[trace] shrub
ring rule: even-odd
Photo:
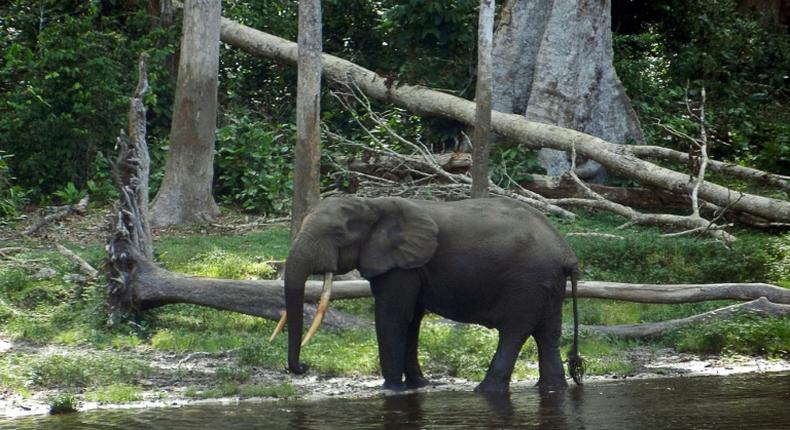
[[[293,155],[294,129],[290,124],[274,125],[243,115],[229,118],[229,123],[217,131],[216,175],[217,179],[216,190],[218,196],[227,204],[239,204],[244,210],[275,214],[285,213],[289,210],[293,184],[291,174]]]
[[[69,393],[62,393],[49,397],[48,401],[50,408],[50,414],[58,414],[76,412],[77,410],[77,401],[74,395]]]
[[[790,357],[790,346],[787,342],[790,337],[790,318],[770,318],[748,315],[743,315],[731,320],[711,322],[687,329],[682,330],[670,337],[672,343],[676,343],[678,350],[684,352],[713,353],[736,353],[750,355],[763,355],[771,357]]]

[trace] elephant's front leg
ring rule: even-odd
[[[394,390],[403,390],[407,386],[402,382],[407,363],[407,355],[410,323],[414,320],[417,297],[419,290],[419,278],[413,272],[398,270],[394,270],[373,278],[370,282],[375,301],[375,321],[382,375],[385,380],[383,388]]]
[[[418,306],[408,327],[406,350],[405,366],[406,386],[411,389],[423,387],[428,385],[429,381],[424,377],[420,368],[418,357],[419,332],[424,312],[424,306]]]

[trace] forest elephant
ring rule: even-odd
[[[498,346],[483,381],[476,387],[477,391],[506,391],[521,347],[530,335],[536,340],[539,357],[539,388],[558,389],[567,386],[560,354],[561,315],[567,276],[571,277],[575,328],[577,324],[576,309],[577,259],[565,240],[540,212],[512,199],[478,199],[450,202],[424,201],[399,198],[330,198],[320,202],[305,219],[288,255],[285,271],[286,310],[280,328],[288,315],[288,368],[295,374],[304,373],[307,368],[300,360],[305,283],[310,274],[325,274],[325,287],[316,320],[305,338],[312,336],[327,306],[332,276],[356,269],[370,282],[375,304],[375,324],[384,389],[397,390],[427,385],[418,362],[418,338],[421,321],[426,310],[456,321],[478,324],[499,330]],[[572,348],[569,354],[569,370],[574,380],[581,385],[581,360],[577,353],[578,335],[575,329]]]

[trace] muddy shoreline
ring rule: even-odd
[[[188,397],[186,393],[189,388],[200,387],[210,388],[217,368],[231,363],[235,360],[232,353],[216,356],[197,354],[168,354],[150,351],[124,352],[149,362],[156,376],[138,383],[144,387],[143,400],[119,404],[92,402],[85,399],[84,392],[76,392],[72,389],[39,389],[30,386],[30,396],[26,398],[0,387],[0,418],[12,418],[49,413],[48,398],[63,392],[72,393],[77,400],[77,410],[117,409],[179,407],[204,404],[235,404],[241,402],[267,402],[280,400],[272,397],[243,398],[235,397],[196,399]],[[644,347],[629,352],[629,360],[635,363],[638,370],[631,375],[621,376],[591,376],[585,379],[593,384],[609,380],[711,376],[790,371],[790,360],[737,356],[706,356],[678,353],[671,349],[652,349]],[[296,389],[300,401],[316,401],[333,398],[364,398],[399,394],[381,391],[382,378],[374,375],[364,375],[349,377],[324,377],[312,374],[294,376],[280,370],[254,367],[249,383],[273,385],[287,382]],[[89,348],[42,345],[0,339],[0,355],[10,353],[41,354],[88,354],[95,352]],[[420,392],[445,391],[472,391],[478,382],[457,378],[428,375],[432,382],[431,386],[421,388]],[[510,384],[514,390],[525,390],[534,385],[536,380],[518,380]]]

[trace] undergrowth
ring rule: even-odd
[[[143,348],[167,353],[184,354],[198,351],[218,354],[232,350],[235,362],[216,371],[215,387],[194,390],[194,397],[213,397],[219,394],[255,396],[260,388],[248,384],[253,367],[283,369],[286,361],[286,335],[270,343],[268,337],[276,322],[234,313],[187,305],[170,305],[145,312],[135,321],[108,327],[104,302],[104,280],[88,281],[74,276],[76,269],[58,253],[25,242],[9,244],[32,248],[14,256],[18,263],[3,261],[0,272],[0,331],[3,337],[45,343],[92,346],[104,352],[91,356],[80,355],[35,357],[11,353],[0,357],[0,384],[24,395],[37,387],[84,387],[96,401],[131,401],[139,395],[134,382],[150,373],[148,366],[123,354]],[[562,232],[590,232],[614,234],[623,239],[575,236],[568,239],[580,259],[583,279],[644,283],[770,282],[790,287],[790,234],[770,234],[748,230],[737,231],[738,241],[729,249],[709,240],[691,237],[662,237],[659,229],[639,227],[616,228],[623,220],[608,214],[581,214],[575,222],[553,220]],[[287,228],[276,227],[239,235],[214,235],[178,232],[161,238],[154,244],[160,264],[169,270],[192,275],[243,279],[275,277],[272,261],[285,259],[289,244]],[[790,340],[790,319],[741,317],[730,321],[709,323],[670,334],[650,345],[675,346],[682,351],[788,356]],[[429,315],[424,322],[420,338],[420,360],[427,373],[479,380],[483,377],[497,344],[497,332],[476,326],[449,324]],[[380,371],[375,331],[364,329],[339,332],[323,330],[303,349],[303,359],[313,371],[323,375],[375,375]],[[676,305],[654,305],[587,299],[579,301],[581,324],[627,324],[679,318],[721,307],[726,301]],[[587,374],[629,375],[636,370],[626,353],[638,344],[583,335],[580,348],[587,361]],[[527,341],[514,374],[515,380],[537,376],[535,343]],[[373,299],[334,301],[331,306],[361,318],[373,319]],[[101,267],[104,244],[67,245],[96,267]],[[567,330],[563,334],[563,352],[569,348],[571,337]],[[564,323],[571,324],[570,300],[564,311]],[[289,397],[288,388],[283,388],[278,397]]]

